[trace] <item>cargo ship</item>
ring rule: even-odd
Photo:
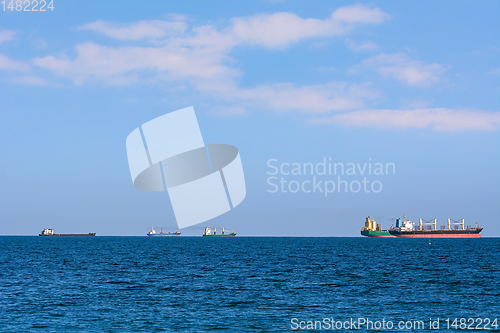
[[[479,227],[477,221],[475,227],[465,226],[464,218],[458,221],[451,220],[449,217],[447,227],[442,224],[438,230],[437,227],[437,218],[430,221],[425,221],[419,218],[419,224],[417,225],[404,217],[402,222],[400,218],[396,220],[396,227],[392,227],[389,231],[390,234],[399,238],[481,238],[480,232],[484,229]]]
[[[231,230],[225,230],[223,227],[221,235],[216,233],[216,228],[211,229],[210,227],[206,227],[204,232],[203,233],[203,237],[232,237],[236,236],[236,233]]]
[[[382,230],[382,225],[380,224],[376,224],[376,221],[372,219],[368,216],[365,221],[365,225],[361,230],[361,235],[365,236],[366,237],[396,237],[392,235],[391,235],[388,230]]]
[[[49,228],[47,229],[43,229],[43,231],[38,235],[41,236],[95,236],[96,234],[96,233],[78,234],[56,234],[54,233],[54,229]]]
[[[163,232],[163,228],[161,228],[161,232],[160,233],[156,233],[156,231],[152,227],[150,231],[147,234],[147,236],[158,237],[164,236],[171,237],[180,236],[181,232],[178,232],[177,228],[176,231],[177,232],[171,232],[165,233]]]

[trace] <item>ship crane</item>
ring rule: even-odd
[[[451,230],[451,225],[461,225],[463,231],[464,229],[465,231],[464,222],[464,218],[461,219],[461,221],[454,220],[451,220],[449,217],[448,220],[448,230]],[[452,222],[450,221],[454,221]]]
[[[423,225],[433,225],[434,229],[432,230],[437,230],[437,220],[436,218],[432,220],[427,221],[420,218],[419,220],[420,224],[419,226],[421,231],[422,229],[423,231]]]
[[[229,232],[229,234],[235,233],[231,230],[225,230],[223,227],[222,229],[222,233],[224,236],[225,231],[228,232]]]

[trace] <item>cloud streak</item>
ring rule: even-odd
[[[430,128],[436,131],[455,131],[472,130],[487,131],[498,130],[500,127],[500,112],[479,111],[465,110],[456,110],[444,108],[430,108],[426,109],[404,110],[366,110],[334,115],[333,117],[319,118],[312,119],[309,123],[320,124],[336,124],[345,126],[360,127],[374,127],[397,130]]]
[[[10,83],[22,85],[35,86],[45,86],[49,84],[48,81],[43,78],[37,76],[31,75],[24,75],[22,76],[15,76],[7,79],[6,81]]]
[[[406,53],[386,54],[381,54],[367,59],[353,69],[354,72],[365,69],[376,71],[384,77],[388,77],[393,78],[408,86],[425,87],[433,85],[439,82],[442,74],[446,70],[442,65],[435,63],[428,64],[424,62],[411,60]]]
[[[296,86],[289,83],[284,83],[268,85],[260,85],[254,88],[244,89],[239,88],[226,91],[219,91],[216,93],[225,95],[227,100],[233,99],[249,102],[257,106],[283,112],[290,111],[297,111],[307,113],[325,113],[333,111],[348,110],[364,107],[364,101],[368,99],[372,99],[378,96],[378,93],[372,90],[367,83],[358,85],[341,82],[330,82],[330,83],[318,85]]]
[[[219,77],[230,77],[239,73],[221,63],[221,54],[209,48],[191,49],[180,47],[112,47],[104,46],[93,43],[85,43],[75,46],[76,57],[72,59],[49,56],[33,59],[33,64],[37,66],[51,71],[57,75],[71,79],[75,84],[82,84],[88,81],[96,81],[111,84],[129,84],[141,81],[147,82],[152,80],[161,78],[167,81],[172,81],[191,78],[208,79]],[[157,77],[160,73],[169,74],[166,76]]]
[[[315,37],[328,37],[346,34],[357,25],[362,24],[378,24],[390,19],[390,16],[377,8],[373,9],[362,5],[354,5],[340,8],[334,11],[329,18],[324,20],[311,18],[303,19],[292,13],[287,12],[253,16],[248,18],[239,18],[233,19],[233,24],[228,33],[235,39],[237,43],[245,43],[264,46],[270,48],[282,48],[303,39]]]
[[[498,68],[497,68],[493,70],[490,71],[489,74],[498,75],[500,75],[500,67]]]
[[[99,20],[85,25],[78,28],[80,30],[89,30],[103,34],[109,37],[121,40],[159,39],[164,38],[169,36],[182,34],[186,30],[187,24],[183,20],[171,21],[151,20],[141,21],[127,25],[119,24],[115,24]]]
[[[348,46],[351,50],[358,51],[373,51],[379,49],[379,46],[376,44],[370,41],[361,43],[357,43],[349,39],[347,39],[346,42]]]
[[[0,30],[0,44],[6,42],[13,40],[14,38],[15,33],[13,31],[7,30]]]
[[[30,66],[26,63],[21,61],[13,60],[8,57],[4,55],[0,54],[0,70],[2,70],[14,72],[26,72],[30,70]]]

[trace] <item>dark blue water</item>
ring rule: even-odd
[[[325,318],[344,321],[366,317],[372,321],[392,321],[423,320],[427,331],[429,318],[441,318],[439,331],[446,331],[445,318],[500,318],[500,239],[473,239],[433,240],[430,246],[427,239],[302,238],[214,238],[192,237],[165,238],[129,237],[0,237],[0,331],[87,332],[181,331],[186,332],[224,331],[235,332],[293,331],[292,317],[298,322],[321,321]]]

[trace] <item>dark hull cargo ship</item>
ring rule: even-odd
[[[96,233],[78,234],[56,234],[54,233],[54,229],[48,228],[50,229],[43,229],[43,231],[38,235],[41,236],[95,236],[96,234]]]

